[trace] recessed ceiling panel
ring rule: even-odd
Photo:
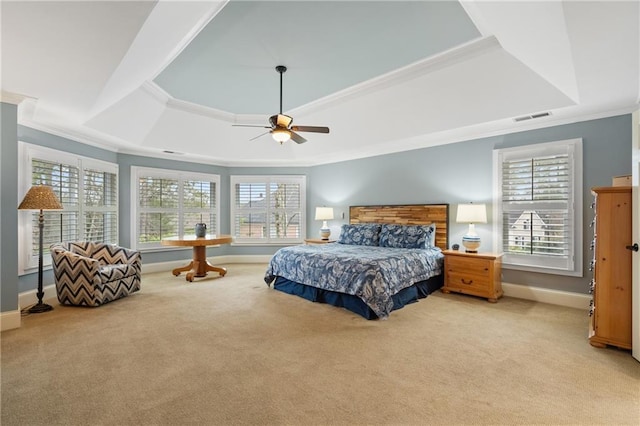
[[[289,70],[284,74],[283,111],[289,110],[467,42],[481,35],[457,1],[343,1],[337,2],[315,1],[230,1],[222,10],[154,81],[174,98],[237,114],[273,114],[279,109],[279,78],[275,65],[285,65]]]

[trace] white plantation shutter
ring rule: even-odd
[[[231,192],[232,200],[231,223],[232,233],[236,243],[297,243],[302,241],[305,234],[304,225],[306,180],[305,176],[231,176]]]
[[[77,165],[66,164],[33,158],[31,162],[31,180],[30,185],[46,185],[51,187],[65,209],[61,211],[44,211],[43,245],[43,259],[49,260],[49,246],[54,243],[64,241],[77,241],[80,234],[79,221],[80,203],[79,205],[80,170]],[[37,266],[37,262],[39,247],[39,236],[38,231],[39,211],[31,211],[31,241],[30,258],[26,267]]]
[[[142,248],[146,243],[159,247],[161,239],[178,235],[179,207],[179,179],[152,176],[153,171],[141,170],[137,180],[138,184],[136,190],[138,195],[137,212],[137,244],[136,248]]]
[[[213,175],[139,167],[132,167],[132,181],[136,187],[131,189],[134,196],[133,204],[135,212],[132,227],[135,231],[137,249],[154,248],[160,248],[162,239],[176,236],[181,237],[195,234],[195,223],[206,223],[208,234],[218,234],[219,219],[219,175]]]
[[[84,200],[84,239],[90,241],[97,241],[112,244],[118,244],[118,199],[117,195],[118,189],[118,181],[116,173],[100,170],[86,169],[84,172],[83,186]]]
[[[48,266],[51,262],[49,247],[53,243],[69,241],[91,241],[111,243],[118,243],[118,164],[105,162],[25,143],[20,141],[20,164],[27,164],[20,175],[18,185],[24,194],[32,185],[46,185],[51,187],[63,205],[63,211],[44,211],[43,248],[43,263]],[[20,232],[29,237],[20,240],[20,272],[38,266],[39,237],[38,230],[39,212],[34,211],[19,215]]]
[[[501,150],[497,150],[497,157],[499,202],[498,206],[500,229],[500,249],[504,254],[503,264],[528,269],[544,268],[550,272],[564,271],[569,274],[581,274],[582,191],[581,164],[581,140],[570,140]]]
[[[217,183],[205,180],[186,180],[183,184],[183,212],[182,231],[183,235],[194,233],[196,223],[205,223],[207,226],[207,232],[213,235],[217,233],[216,225],[217,221],[216,199]]]

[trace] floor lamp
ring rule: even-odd
[[[44,294],[43,287],[43,240],[44,218],[43,210],[62,210],[63,207],[51,187],[39,185],[31,187],[18,207],[19,210],[39,210],[39,220],[38,224],[39,230],[39,251],[38,274],[38,292],[37,290],[38,303],[27,309],[26,312],[31,313],[40,313],[49,311],[54,308],[50,305],[43,303],[43,298]]]

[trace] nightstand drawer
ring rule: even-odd
[[[472,274],[478,276],[484,277],[487,282],[490,278],[490,271],[493,261],[484,259],[448,256],[445,261],[445,266],[447,273],[457,273]]]
[[[459,272],[454,272],[447,270],[446,274],[447,286],[463,289],[482,291],[486,292],[490,286],[490,281],[488,276],[477,275],[473,274]]]

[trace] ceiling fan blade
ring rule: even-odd
[[[257,136],[250,139],[248,140],[251,141],[252,141],[261,137],[265,135],[270,133],[270,131],[266,131],[268,132],[265,132]]]
[[[250,125],[238,124],[234,124],[231,126],[240,127],[250,127],[265,128],[269,129],[270,128],[269,126],[259,125]]]
[[[303,137],[293,131],[290,131],[291,139],[292,140],[298,144],[300,144],[306,142],[307,140]]]
[[[296,125],[291,127],[291,130],[305,132],[325,133],[329,133],[329,129],[328,127],[316,126],[308,126]]]

